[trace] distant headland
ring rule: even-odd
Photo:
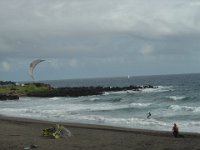
[[[132,85],[124,87],[103,87],[99,86],[93,87],[95,86],[83,87],[69,87],[55,88],[48,84],[40,83],[29,83],[21,84],[9,81],[0,81],[0,100],[18,100],[20,96],[21,97],[76,97],[83,96],[100,95],[104,93],[104,92],[108,92],[127,91],[138,91],[142,89],[149,88],[156,88],[150,85],[144,85],[140,86]]]

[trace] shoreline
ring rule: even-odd
[[[153,134],[157,133],[158,134],[165,134],[172,135],[172,131],[170,130],[157,130],[141,128],[134,128],[119,126],[99,124],[88,123],[74,122],[70,122],[54,121],[44,120],[28,118],[16,117],[1,115],[0,113],[0,120],[8,120],[6,121],[12,120],[20,122],[31,122],[35,123],[52,124],[61,124],[63,125],[76,127],[92,129],[112,130],[124,131],[125,132],[137,132],[146,134],[150,133],[149,134],[153,133]],[[198,132],[192,132],[180,131],[181,134],[187,135],[198,136],[200,137],[200,133]]]
[[[127,128],[97,125],[74,123],[68,123],[58,122],[68,128],[72,132],[72,137],[68,137],[67,139],[54,139],[47,137],[41,136],[42,129],[54,126],[57,122],[53,122],[36,120],[12,117],[0,116],[0,124],[1,122],[0,131],[0,139],[1,149],[7,150],[8,149],[22,149],[27,145],[33,144],[38,145],[37,149],[46,150],[46,149],[53,150],[59,149],[60,150],[69,149],[82,150],[86,150],[115,149],[119,150],[124,149],[148,149],[152,150],[165,149],[199,149],[200,147],[200,133],[189,133],[181,132],[181,135],[184,135],[184,137],[176,138],[173,137],[171,132],[165,131],[160,131],[137,129],[133,129]]]

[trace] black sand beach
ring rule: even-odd
[[[61,123],[73,133],[71,137],[59,139],[55,139],[47,137],[43,137],[41,134],[42,129],[50,127],[55,125],[55,123],[35,120],[25,119],[6,117],[0,116],[0,140],[1,150],[21,150],[28,146],[37,145],[38,147],[33,149],[48,150],[134,150],[185,150],[200,150],[200,134],[182,133],[185,137],[175,138],[173,137],[170,131],[168,132],[153,131],[147,130],[142,130],[122,128],[104,126],[90,125],[79,124]]]

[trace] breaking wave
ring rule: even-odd
[[[185,106],[175,105],[171,105],[169,108],[175,111],[183,111],[196,112],[200,112],[200,107],[197,107],[193,106],[195,107],[189,106]]]
[[[104,92],[103,96],[104,95],[109,95],[113,94],[111,95],[116,94],[123,94],[138,93],[156,93],[163,92],[174,91],[173,86],[158,86],[153,88],[148,88],[137,90],[139,91],[129,90],[124,91],[110,92]]]
[[[186,96],[168,96],[166,97],[174,101],[181,100],[186,98]]]
[[[173,89],[174,91],[173,86],[158,86],[154,88],[150,88],[142,89],[141,92],[146,93],[153,93],[164,92],[173,91]]]

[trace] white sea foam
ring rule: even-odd
[[[75,109],[73,110],[79,111],[103,111],[116,110],[120,109],[133,108],[148,107],[148,106],[152,104],[150,103],[137,103],[125,104],[121,104],[105,103],[102,103],[98,104],[94,104],[86,105],[80,104],[73,107]],[[71,110],[72,112],[72,109],[70,109]]]
[[[167,96],[167,98],[168,98],[175,101],[185,99],[187,97],[183,96]]]
[[[53,102],[48,103],[44,102],[45,103],[41,103],[42,101],[35,102],[35,100],[31,102],[27,102],[30,104],[26,104],[26,106],[19,104],[21,105],[11,107],[11,105],[8,106],[10,107],[2,108],[0,110],[0,114],[5,115],[23,117],[30,117],[39,119],[46,118],[58,117],[62,117],[70,115],[76,115],[80,113],[86,112],[103,111],[108,111],[121,109],[134,108],[142,108],[147,107],[152,104],[150,103],[138,103],[124,104],[102,103],[94,104],[96,103],[91,104],[83,103],[61,103],[51,103]],[[19,101],[19,103],[24,103],[23,101]],[[17,102],[12,102],[15,103]]]
[[[134,118],[113,118],[101,116],[91,115],[87,115],[89,116],[79,116],[79,119],[90,123],[94,123],[103,124],[101,123],[108,125],[117,126],[135,128],[143,128],[157,130],[168,130],[169,127],[171,127],[171,125],[165,122],[156,120],[157,119],[152,119]]]
[[[62,98],[59,97],[55,97],[51,98],[48,99],[52,100],[58,100]]]
[[[131,92],[135,92],[134,91],[128,90],[126,91],[116,91],[108,92],[104,92],[103,95],[113,95],[118,94],[118,95],[122,94],[126,94]]]
[[[154,88],[150,88],[142,89],[141,92],[146,93],[153,93],[162,92],[173,91],[173,87],[171,86],[158,86]]]
[[[97,97],[96,97],[92,97],[88,100],[92,101],[96,101],[101,99]]]
[[[104,96],[111,94],[108,92],[104,92],[103,95],[106,95]]]
[[[139,91],[129,90],[122,91],[118,91],[114,92],[116,91],[110,92],[104,92],[104,95],[116,94],[120,94],[135,93],[142,93],[140,92],[145,93],[153,93],[162,92],[173,91],[173,89],[174,91],[173,86],[158,86],[154,88],[148,88],[140,89]]]
[[[91,123],[109,125],[114,126],[127,127],[132,128],[147,129],[156,130],[171,131],[171,130],[173,123],[169,122],[160,121],[152,118],[151,119],[135,118],[114,118],[99,116],[93,115],[90,115],[86,116],[79,116],[80,121],[81,120],[85,120],[86,123]],[[200,128],[199,130],[200,122],[200,121],[194,121],[190,122],[178,122],[178,126],[180,127],[181,131],[190,132],[195,132],[200,133]]]
[[[133,107],[147,107],[151,105],[153,103],[131,103],[130,106]]]
[[[189,106],[185,106],[175,105],[171,105],[169,108],[175,111],[185,111],[196,112],[200,112],[200,107],[197,107],[193,106],[195,107]]]

